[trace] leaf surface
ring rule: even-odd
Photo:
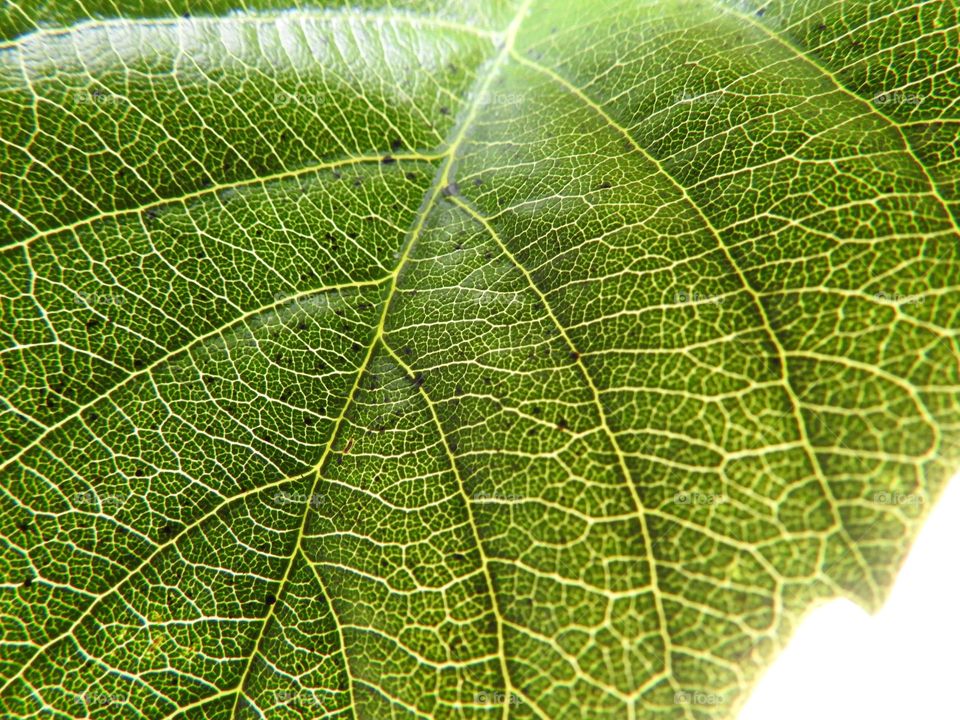
[[[23,3],[0,9],[0,334],[0,569],[0,706],[5,717],[254,718],[729,718],[811,604],[842,595],[877,608],[930,504],[957,463],[960,174],[957,169],[959,16],[955,2],[796,2],[785,6],[715,2],[438,0],[290,8],[271,2]]]

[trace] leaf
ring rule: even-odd
[[[930,504],[958,463],[958,222],[958,16],[954,2],[774,3],[424,0],[325,8],[225,2],[57,3],[28,0],[0,10],[0,170],[3,174],[1,447],[2,707],[5,717],[246,718],[679,718],[730,717],[811,604],[842,595],[877,608]]]

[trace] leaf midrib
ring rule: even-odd
[[[432,190],[423,205],[392,273],[380,317],[364,358],[355,376],[354,383],[343,404],[339,415],[332,428],[325,448],[313,470],[315,478],[307,497],[312,497],[323,480],[322,470],[331,452],[341,426],[353,402],[357,391],[378,346],[387,347],[383,341],[384,330],[401,274],[437,200],[448,186],[459,148],[463,144],[478,113],[483,98],[504,61],[510,56],[520,26],[533,0],[524,0],[504,34],[504,39],[497,54],[489,63],[486,73],[479,77],[471,91],[472,101],[448,148],[445,160],[439,169],[432,185]],[[283,599],[283,592],[297,556],[302,554],[302,543],[310,515],[311,503],[305,503],[300,525],[284,574],[278,584],[274,603],[269,606],[246,667],[233,691],[236,697],[231,715],[235,716],[255,659],[259,655],[261,642],[277,608]],[[483,549],[477,539],[498,630],[498,653],[505,687],[511,686],[504,653],[502,623],[495,593]],[[339,636],[343,637],[342,627],[333,602],[330,603],[331,616],[336,624]],[[346,648],[342,647],[345,673],[352,678]],[[509,703],[503,703],[502,718],[508,717]],[[351,709],[356,718],[356,706]],[[471,517],[471,525],[476,529]]]

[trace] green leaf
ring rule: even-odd
[[[21,2],[0,9],[0,332],[0,534],[0,688],[4,717],[205,718],[730,718],[811,604],[842,595],[877,608],[927,510],[958,461],[960,167],[957,4],[950,2],[657,2],[582,0],[410,0],[289,9],[271,1]]]

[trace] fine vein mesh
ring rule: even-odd
[[[209,3],[10,5],[0,15],[2,226],[0,233],[0,453],[3,590],[0,596],[0,706],[10,717],[279,718],[654,718],[730,717],[812,602],[842,595],[878,607],[914,534],[956,461],[958,228],[955,144],[958,16],[948,3],[794,3],[787,10],[720,2],[531,2],[406,3],[345,9]]]

